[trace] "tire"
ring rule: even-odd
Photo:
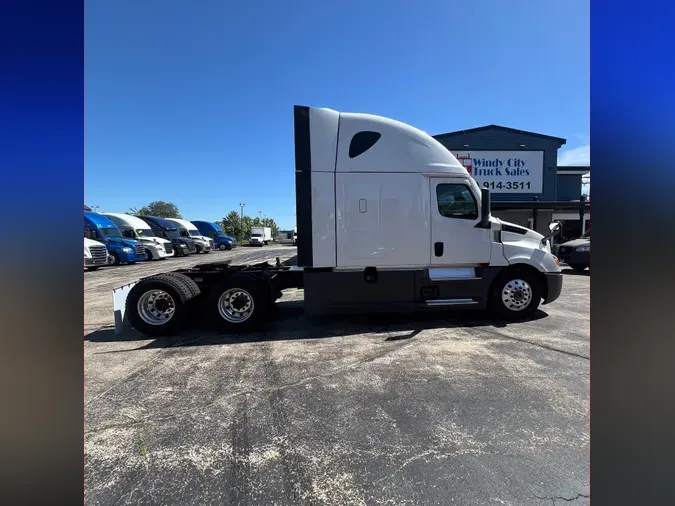
[[[208,297],[207,308],[209,316],[218,330],[225,332],[251,332],[257,329],[267,320],[272,304],[272,298],[269,292],[269,286],[267,282],[249,275],[241,274],[236,274],[226,278],[211,289]],[[228,304],[220,300],[231,290],[231,297]],[[249,311],[242,311],[241,307],[237,308],[237,304],[245,304],[250,307]],[[231,314],[230,320],[226,318],[224,314]],[[241,320],[237,321],[237,313],[239,313]]]
[[[201,253],[201,247],[197,245],[195,245],[196,250],[196,254],[197,254]]]
[[[583,272],[588,266],[581,264],[568,264],[570,268],[571,268],[576,272]]]
[[[99,269],[101,267],[99,266],[96,266],[92,267],[86,267],[86,270],[89,271],[95,271]]]
[[[113,252],[111,254],[110,252],[109,265],[115,266],[119,266],[121,262],[118,254]]]
[[[210,253],[211,250],[206,250],[205,249],[204,254],[206,254]]]
[[[202,293],[199,287],[196,282],[189,277],[183,274],[175,272],[161,273],[157,276],[165,276],[170,277],[176,280],[181,283],[189,290],[191,294],[191,298],[196,298]]]
[[[232,250],[233,246],[232,245],[228,243],[226,246],[226,248],[228,251]]]
[[[193,297],[192,292],[182,280],[165,274],[161,274],[143,279],[132,288],[127,298],[126,305],[126,313],[132,326],[149,337],[157,337],[175,334],[183,325],[187,312],[187,304]],[[155,320],[154,324],[147,321],[148,315],[144,317],[139,310],[139,306],[146,308],[145,314],[151,313],[149,316],[153,318],[152,311],[148,311],[149,306],[159,312],[167,312],[167,295],[170,300],[170,307],[172,306],[171,316],[163,322]],[[147,299],[152,299],[152,297],[146,297],[154,291],[160,291],[161,296],[149,304]],[[161,307],[158,303],[159,299],[164,303]],[[141,299],[146,299],[143,303]]]
[[[226,244],[221,243],[218,247],[218,248],[220,251],[224,251],[228,249]]]
[[[504,270],[494,281],[490,296],[490,306],[496,316],[510,321],[527,319],[534,315],[540,305],[542,297],[542,285],[540,277],[535,273],[527,269],[517,268]]]
[[[152,252],[150,251],[152,250],[147,249],[145,250],[147,257],[147,259],[145,260],[150,261],[154,259]]]

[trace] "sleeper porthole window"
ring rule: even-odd
[[[380,133],[371,131],[361,131],[353,136],[349,148],[349,157],[354,158],[362,154],[368,150],[380,139],[381,135]]]
[[[478,217],[477,203],[468,186],[461,184],[438,184],[436,187],[437,200],[439,213],[444,217],[458,219],[476,220]]]

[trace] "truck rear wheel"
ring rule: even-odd
[[[539,276],[528,269],[515,268],[506,270],[496,278],[493,284],[490,303],[493,310],[498,317],[511,320],[527,319],[535,313],[541,303],[542,293],[542,288]]]
[[[143,279],[130,290],[126,303],[126,312],[131,325],[144,334],[151,337],[157,337],[175,334],[183,325],[187,311],[186,305],[194,296],[192,291],[183,280],[172,275],[161,274]]]
[[[208,311],[212,320],[219,330],[227,332],[250,332],[258,328],[266,319],[270,311],[272,300],[269,293],[269,287],[266,282],[249,275],[236,274],[226,278],[220,283],[214,286],[209,293],[208,306]]]

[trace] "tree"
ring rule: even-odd
[[[244,216],[242,220],[242,234],[243,238],[249,238],[250,236],[252,224],[252,220],[250,216]]]
[[[226,234],[237,238],[241,241],[250,237],[251,227],[268,227],[271,229],[272,237],[276,237],[279,232],[279,228],[274,219],[270,218],[252,218],[248,216],[241,217],[237,211],[231,211],[227,216],[223,218],[220,225]]]
[[[231,236],[237,238],[241,241],[242,237],[242,227],[240,215],[235,211],[231,211],[227,216],[223,218],[221,227],[222,227],[226,235]]]
[[[139,209],[135,208],[129,208],[129,214],[139,215],[154,216],[165,218],[182,218],[176,205],[172,203],[163,201],[154,201],[149,204]]]

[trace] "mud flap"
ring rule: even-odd
[[[131,328],[129,324],[127,315],[125,314],[126,300],[130,290],[138,283],[136,282],[113,289],[113,305],[114,311],[115,335],[118,335]]]

